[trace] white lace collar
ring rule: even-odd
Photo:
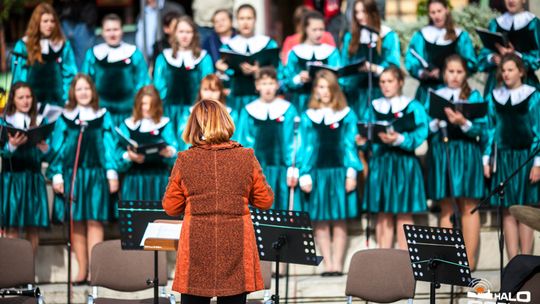
[[[171,120],[167,117],[161,117],[160,121],[156,124],[153,119],[145,118],[142,119],[135,122],[134,123],[133,117],[131,117],[124,120],[124,121],[127,127],[132,130],[137,130],[135,129],[139,128],[139,132],[144,133],[148,133],[159,129],[166,125]]]
[[[435,93],[440,96],[450,101],[450,100],[454,103],[460,101],[461,88],[455,88],[457,89],[450,88],[446,86],[437,90],[436,91]]]
[[[388,114],[391,110],[391,113],[398,113],[404,110],[412,100],[411,98],[401,95],[403,96],[397,96],[389,99],[384,97],[377,99],[373,100],[372,103],[373,106],[376,111],[382,114]]]
[[[292,51],[296,54],[296,56],[305,60],[312,60],[314,56],[316,60],[324,60],[328,58],[336,49],[335,47],[327,44],[313,45],[303,43],[293,47]]]
[[[250,103],[245,107],[248,113],[255,118],[259,120],[267,120],[268,118],[271,120],[275,120],[280,117],[282,117],[289,108],[291,104],[287,101],[279,98],[276,98],[275,100],[269,103],[263,101],[258,99]]]
[[[507,31],[511,30],[513,25],[513,30],[519,30],[527,26],[535,18],[535,15],[528,11],[524,11],[516,14],[511,14],[507,12],[500,16],[496,18],[496,21],[500,27]]]
[[[86,121],[90,121],[101,117],[107,112],[106,108],[101,108],[96,111],[91,107],[85,106],[79,106],[79,105],[72,110],[70,110],[64,109],[63,116],[70,120],[75,120],[79,114],[78,120]]]
[[[195,58],[191,50],[182,51],[178,51],[176,58],[172,58],[173,50],[170,48],[166,48],[163,52],[164,57],[167,62],[173,66],[180,68],[182,65],[187,69],[191,69],[201,62],[204,57],[208,52],[205,50],[201,50],[199,57]]]
[[[450,40],[446,40],[445,37],[446,33],[446,29],[444,28],[438,28],[434,26],[430,25],[423,27],[421,30],[422,35],[427,42],[438,45],[448,45],[452,43],[454,41]],[[462,32],[462,30],[463,29],[455,27],[456,37],[460,36]]]
[[[29,128],[30,126],[31,120],[30,116],[26,113],[25,113],[17,111],[12,115],[8,115],[5,117],[5,121],[14,127],[18,129],[25,130]],[[43,117],[39,114],[36,119],[36,125],[38,126],[41,124]]]
[[[256,53],[264,49],[269,43],[271,39],[270,37],[263,35],[255,35],[251,37],[247,38],[241,35],[237,35],[230,39],[227,45],[235,52],[241,54],[247,54],[247,49],[249,45],[250,54]]]
[[[345,118],[345,117],[350,111],[350,107],[345,107],[343,110],[336,111],[331,108],[307,109],[306,114],[309,118],[311,120],[315,123],[319,124],[324,121],[324,125],[331,125],[340,121]]]
[[[505,105],[510,98],[510,100],[512,106],[519,104],[525,100],[537,90],[534,87],[524,84],[517,88],[513,89],[509,89],[505,86],[498,87],[492,91],[493,98],[498,104]]]
[[[136,50],[136,46],[124,42],[120,42],[122,43],[117,47],[112,47],[105,43],[102,43],[93,47],[93,51],[94,55],[100,61],[107,57],[107,62],[112,63],[122,61],[126,61],[127,65],[131,63],[130,57],[134,54]]]
[[[363,28],[361,29],[360,38],[360,43],[365,45],[369,44],[370,40],[370,33],[371,35],[371,40],[372,46],[373,48],[376,44],[378,40],[378,35],[367,30]],[[390,27],[383,25],[381,25],[380,33],[381,37],[381,39],[384,39],[387,34],[392,31]]]

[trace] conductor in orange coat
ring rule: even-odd
[[[213,100],[201,100],[194,106],[183,134],[184,141],[192,145],[190,149],[179,153],[170,177],[168,186],[162,202],[166,213],[172,216],[184,215],[177,256],[176,269],[172,289],[181,293],[181,304],[200,303],[209,303],[212,297],[218,297],[218,304],[233,303],[245,303],[247,294],[264,288],[253,226],[248,205],[261,209],[269,209],[273,203],[274,195],[264,176],[252,149],[245,148],[230,139],[235,129],[234,124],[225,107]]]

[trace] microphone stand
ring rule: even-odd
[[[86,126],[86,122],[81,121],[76,150],[75,159],[73,165],[73,169],[72,176],[70,184],[70,190],[69,199],[67,205],[67,211],[66,213],[69,218],[67,222],[69,234],[66,244],[67,249],[68,253],[67,286],[67,303],[71,304],[71,281],[72,259],[71,255],[72,251],[72,245],[71,243],[73,231],[73,222],[72,209],[72,205],[74,201],[74,190],[78,167],[82,140],[83,136]]]
[[[296,169],[297,140],[298,130],[300,122],[300,119],[297,115],[294,119],[293,147],[291,166],[293,170]],[[289,263],[286,264],[285,297],[285,304],[288,304],[289,284],[289,276],[290,278],[289,269]],[[289,199],[288,210],[291,211],[294,209],[294,203],[295,199],[294,197],[295,187],[289,187]],[[293,173],[294,175],[294,170]]]
[[[493,196],[498,195],[499,201],[498,210],[499,232],[499,239],[500,277],[500,286],[502,286],[503,264],[504,242],[503,217],[504,207],[503,209],[504,195],[504,191],[506,186],[530,161],[534,159],[537,154],[540,153],[540,145],[529,156],[523,163],[502,182],[498,185],[492,190],[490,192],[487,197],[482,200],[475,208],[471,210],[471,214],[475,213],[480,208],[488,202]],[[495,148],[495,152],[497,151]]]
[[[447,122],[443,120],[439,122],[439,128],[441,129],[441,133],[445,149],[445,161],[447,170],[447,176],[448,184],[449,196],[451,200],[453,209],[453,213],[450,218],[454,229],[461,229],[461,215],[457,201],[455,196],[454,185],[452,177],[452,172],[450,160],[449,147],[449,140],[447,126]],[[450,303],[453,304],[454,298],[454,285],[451,285]]]

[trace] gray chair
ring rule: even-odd
[[[345,293],[348,298],[348,303],[352,303],[353,297],[357,297],[366,301],[382,303],[390,303],[402,300],[408,300],[410,304],[415,294],[415,282],[409,258],[408,252],[404,250],[390,249],[369,249],[356,252],[351,259],[349,271],[347,277],[346,289]]]
[[[132,300],[104,298],[98,297],[98,287],[108,288],[116,291],[127,292],[132,292],[144,290],[151,288],[147,283],[147,279],[153,279],[154,275],[154,251],[130,250],[122,250],[120,240],[109,240],[98,244],[93,248],[90,268],[91,272],[91,280],[90,284],[93,288],[92,295],[88,295],[88,304],[115,304],[142,303],[149,304],[153,303],[153,298],[143,299],[136,299]],[[165,252],[159,252],[158,278],[160,286],[165,286],[167,282],[166,257]],[[159,304],[174,304],[175,300],[174,296],[165,294],[164,288],[162,288],[160,293]]]
[[[29,241],[22,239],[0,238],[0,288],[11,288],[28,285],[28,289],[32,289],[33,286],[31,285],[35,283],[35,270],[33,249]],[[0,298],[0,304],[14,303],[20,304],[43,303],[43,296],[37,298],[25,297],[20,297],[12,297]]]

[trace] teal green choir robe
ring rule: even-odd
[[[434,26],[428,25],[415,33],[412,37],[407,51],[405,57],[405,66],[410,75],[421,82],[416,92],[415,99],[424,104],[427,100],[429,88],[436,89],[443,86],[442,72],[444,67],[444,62],[445,58],[452,54],[457,54],[463,58],[467,64],[467,69],[469,73],[474,73],[477,68],[477,60],[472,41],[469,34],[460,28],[456,28],[456,32],[457,38],[452,41],[445,39],[446,29],[439,29]],[[440,69],[440,79],[421,79],[421,73],[423,73],[424,68],[421,60],[414,56],[412,50],[414,50],[426,63],[434,66]]]
[[[143,55],[134,45],[122,42],[119,46],[115,47],[110,46],[105,43],[97,45],[87,51],[85,59],[82,66],[82,72],[88,74],[94,81],[100,100],[100,107],[107,108],[115,126],[120,125],[124,119],[131,115],[134,102],[134,98],[139,89],[150,83],[148,72],[148,67]]]
[[[42,39],[40,43],[43,63],[36,62],[29,66],[28,57],[28,52],[26,44],[26,36],[16,42],[13,50],[11,62],[12,80],[12,84],[19,82],[26,82],[31,86],[37,101],[44,105],[48,104],[63,107],[67,100],[70,85],[77,71],[73,50],[69,42],[54,43],[47,39]]]
[[[76,178],[74,186],[74,202],[72,206],[73,220],[78,221],[93,220],[103,222],[109,221],[114,210],[112,199],[109,190],[108,179],[117,179],[117,163],[115,157],[116,143],[112,134],[113,126],[111,117],[107,110],[103,108],[96,111],[90,108],[79,106],[72,110],[65,110],[62,116],[56,123],[52,139],[52,148],[55,155],[47,171],[47,175],[54,183],[63,182],[64,186],[64,195],[55,194],[53,208],[53,221],[62,222],[68,218],[66,205],[69,201],[70,188],[76,154],[78,140],[81,126],[86,124],[82,137]]]
[[[157,57],[154,69],[154,85],[158,91],[163,101],[164,109],[164,114],[171,119],[173,129],[176,130],[180,124],[181,115],[184,109],[193,105],[197,98],[199,91],[200,82],[206,76],[214,72],[213,62],[209,54],[203,49],[196,59],[192,51],[179,51],[174,59],[172,55],[173,49],[167,48]]]
[[[258,98],[254,83],[254,75],[245,75],[240,71],[230,68],[225,72],[229,78],[230,76],[230,85],[231,91],[228,97],[228,104],[232,109],[233,111],[240,112],[245,105]],[[250,54],[254,54],[267,49],[277,48],[278,46],[277,42],[268,36],[262,35],[257,35],[247,38],[241,35],[236,35],[226,44],[222,45],[221,49],[231,50],[237,53],[246,55]],[[275,70],[279,71],[282,69],[278,66]]]
[[[409,131],[403,132],[396,142],[392,145],[380,144],[375,143],[371,144],[371,151],[368,162],[369,175],[365,184],[363,202],[363,209],[371,213],[390,213],[394,214],[423,212],[427,210],[425,192],[422,172],[419,160],[414,153],[415,149],[421,145],[428,138],[428,117],[421,103],[404,96],[399,96],[389,99],[383,97],[373,101],[369,112],[362,121],[368,122],[385,121],[390,123],[408,113],[414,113],[415,128]]]
[[[300,80],[299,73],[303,71],[307,71],[307,63],[310,62],[323,64],[335,67],[339,67],[341,63],[340,57],[338,49],[333,46],[325,44],[317,45],[311,45],[303,43],[292,48],[288,56],[287,64],[284,69],[284,80],[288,93],[290,93],[290,99],[294,106],[300,111],[305,111],[307,108],[312,89],[312,83],[302,83]]]
[[[0,220],[3,226],[16,228],[29,227],[49,228],[49,210],[45,176],[42,173],[42,163],[48,160],[50,150],[44,153],[34,145],[26,144],[16,147],[11,146],[6,139],[2,144],[0,152],[2,160],[2,171],[0,174]],[[21,129],[27,129],[30,125],[30,118],[27,114],[16,112],[15,114],[6,116],[5,120],[0,120],[0,125],[15,127]],[[37,125],[46,124],[47,120],[38,115],[36,122]]]
[[[518,55],[522,58],[527,70],[527,74],[526,83],[540,88],[538,77],[534,74],[540,67],[540,20],[533,14],[527,11],[512,15],[508,12],[490,21],[488,27],[489,31],[502,33],[508,36],[509,40],[513,45]],[[487,96],[496,87],[496,73],[497,67],[491,60],[494,52],[486,48],[482,48],[479,54],[479,70],[488,73],[488,78],[483,92]]]
[[[537,149],[540,143],[540,92],[530,85],[523,85],[516,89],[510,90],[503,86],[493,90],[487,98],[489,102],[489,141],[483,154],[487,157],[493,157],[492,143],[497,144],[497,152],[496,163],[497,169],[491,179],[492,189],[504,180],[528,158],[533,151]],[[531,184],[529,178],[532,166],[540,166],[540,156],[536,156],[533,162],[529,162],[505,187],[503,206],[508,207],[515,204],[537,204],[539,200],[539,183]],[[495,206],[499,205],[498,197],[494,196],[491,202]]]
[[[341,62],[343,66],[354,63],[362,59],[368,60],[369,56],[369,49],[372,48],[372,63],[377,65],[377,71],[372,74],[372,86],[371,101],[383,96],[379,86],[379,77],[383,70],[391,65],[400,67],[400,45],[399,38],[396,32],[386,26],[382,25],[380,32],[380,43],[381,51],[377,50],[379,35],[371,33],[364,29],[361,30],[358,50],[355,54],[350,55],[348,50],[352,42],[352,34],[348,32],[344,34],[341,52]],[[340,81],[344,86],[344,91],[347,97],[348,103],[358,117],[363,117],[365,112],[369,108],[368,101],[368,73],[359,73],[358,75],[341,78]]]
[[[348,106],[341,110],[335,111],[329,108],[317,109],[309,109],[302,114],[300,132],[300,150],[299,155],[300,165],[300,185],[312,184],[312,190],[310,194],[302,193],[302,210],[309,212],[312,220],[318,221],[343,220],[358,217],[359,209],[356,191],[347,193],[345,187],[346,178],[357,179],[357,172],[364,170],[358,156],[355,144],[355,137],[357,133],[357,117]]]
[[[487,115],[467,122],[465,126],[452,125],[449,121],[447,129],[449,136],[448,148],[452,176],[451,181],[456,198],[481,199],[485,194],[482,160],[482,154],[485,149],[484,145],[486,141]],[[436,120],[429,118],[430,124],[430,133],[428,159],[427,165],[428,169],[427,189],[428,199],[439,200],[450,197],[445,146]],[[437,94],[454,103],[481,103],[485,101],[477,90],[473,90],[465,101],[459,98],[462,89],[452,89],[448,87],[444,87],[436,91]],[[429,112],[430,103],[428,98],[425,111]]]
[[[258,99],[246,105],[241,112],[239,122],[237,126],[238,140],[244,147],[253,148],[266,178],[274,193],[275,199],[272,209],[289,210],[290,189],[287,185],[287,176],[298,176],[293,167],[298,168],[297,155],[299,143],[298,137],[295,138],[295,118],[299,119],[297,111],[291,103],[277,97],[271,104]],[[293,209],[300,210],[299,192],[297,187],[293,196],[294,202]],[[296,131],[299,126],[299,120],[296,124]]]
[[[175,150],[175,152],[171,158],[165,158],[157,153],[145,156],[145,161],[141,164],[131,161],[127,155],[127,146],[119,141],[117,153],[118,171],[124,174],[124,178],[121,187],[121,200],[161,200],[167,185],[170,172],[176,158],[177,140],[173,125],[169,118],[163,116],[157,124],[152,119],[145,119],[134,122],[132,116],[124,121],[119,128],[122,133],[140,144],[149,144],[158,143],[162,141]]]

